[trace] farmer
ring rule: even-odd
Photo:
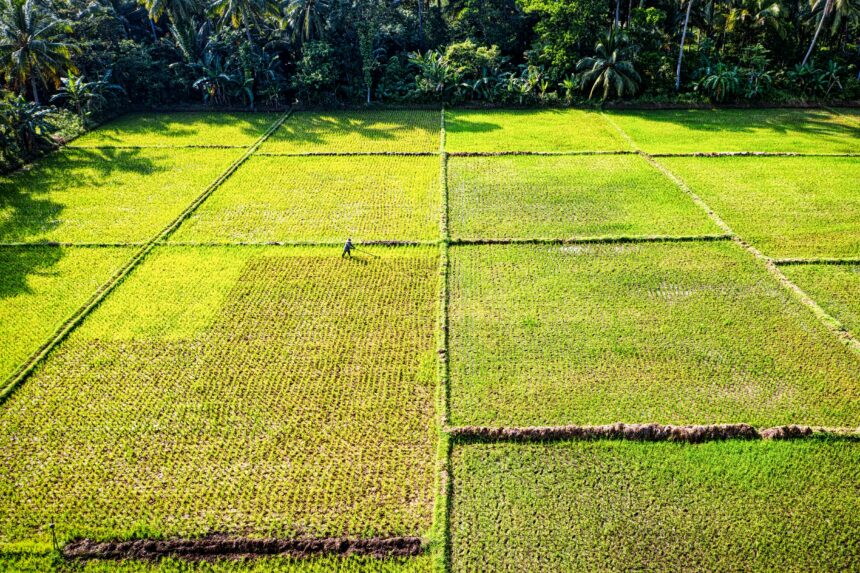
[[[342,254],[342,258],[347,257],[351,258],[351,252],[354,248],[352,243],[351,238],[348,238],[344,246],[344,249]]]

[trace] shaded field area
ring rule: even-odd
[[[562,156],[451,157],[448,165],[449,213],[452,238],[543,238],[630,237],[650,235],[699,235],[720,233],[720,229],[672,182],[637,155],[608,155],[604,156]]]
[[[860,555],[856,541],[860,532],[860,443],[853,441],[809,441],[801,442],[714,442],[696,445],[663,443],[652,444],[618,441],[521,444],[464,444],[454,446],[451,531],[453,571],[549,572],[554,571],[855,571]]]
[[[453,425],[515,426],[649,422],[673,424],[741,423],[768,426],[796,423],[829,426],[857,426],[860,421],[860,361],[734,242],[689,243],[539,246],[530,245],[464,246],[451,248],[449,349],[451,370],[451,416]]]
[[[407,111],[361,112],[333,112],[327,113],[297,112],[261,148],[261,153],[333,153],[366,152],[435,153],[439,151],[441,121],[437,110],[412,110]]]
[[[28,246],[24,247],[0,247],[0,349],[0,386],[31,355],[79,308],[119,269],[132,252],[130,248],[113,248],[101,249]]]
[[[740,236],[768,256],[779,258],[804,257],[860,257],[860,158],[742,157],[723,157],[719,158],[660,158],[660,162],[678,176],[717,213]]]
[[[552,152],[601,151],[630,151],[630,146],[620,134],[604,119],[600,113],[569,109],[565,110],[511,110],[477,111],[457,110],[446,112],[446,150],[450,152],[489,152],[512,151]]]
[[[610,112],[606,115],[632,138],[638,147],[649,153],[773,152],[816,153],[860,153],[860,126],[850,118],[824,110],[770,109],[741,109],[735,110],[699,110]]]
[[[47,525],[53,518],[63,539],[192,536],[214,531],[255,536],[368,536],[423,535],[430,526],[435,442],[433,400],[435,367],[433,323],[438,270],[437,249],[379,249],[374,259],[342,261],[334,249],[189,249],[165,247],[157,251],[91,316],[5,404],[0,422],[0,542],[47,540]]]
[[[253,157],[206,201],[172,237],[173,241],[234,242],[298,241],[339,242],[351,237],[362,240],[434,241],[438,239],[441,202],[439,158],[433,157],[393,157],[387,156],[337,157],[260,157]]]
[[[66,149],[42,160],[31,169],[0,178],[0,242],[42,242],[46,241],[92,243],[137,242],[149,240],[174,219],[222,173],[243,154],[241,150],[171,149]]]
[[[195,146],[219,147],[224,146],[247,147],[256,141],[277,118],[278,114],[252,113],[231,114],[218,112],[206,113],[191,112],[187,113],[153,114],[129,114],[111,122],[71,142],[69,147],[161,147],[165,148]]]
[[[827,312],[838,320],[850,331],[856,336],[860,337],[860,263],[844,265],[810,264],[806,265],[785,265],[781,267],[782,272],[814,298]]]

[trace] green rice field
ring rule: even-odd
[[[106,124],[25,168],[0,178],[0,571],[390,573],[645,571],[860,571],[860,126],[848,109],[627,111],[458,109],[130,114]],[[738,425],[747,433],[693,443],[584,436],[583,426],[616,424]],[[809,425],[808,432],[773,427]],[[343,257],[347,237],[356,249]]]

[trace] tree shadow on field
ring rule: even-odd
[[[316,145],[332,144],[332,140],[356,136],[376,142],[394,141],[403,137],[403,135],[417,129],[425,136],[438,138],[438,115],[431,113],[426,114],[427,121],[414,121],[424,119],[423,112],[391,112],[360,111],[356,112],[332,113],[300,112],[295,114],[283,124],[273,137],[273,140],[288,141],[295,144]],[[435,126],[431,123],[435,118]]]
[[[181,147],[207,144],[193,138],[210,129],[227,128],[234,130],[238,128],[241,134],[257,140],[274,121],[272,114],[259,113],[237,114],[201,112],[182,112],[165,114],[147,114],[137,113],[125,115],[106,124],[95,131],[96,141],[89,146],[84,139],[80,148],[92,148],[128,145],[130,147],[140,146],[128,142],[127,135],[151,137],[155,143],[154,147]],[[222,141],[210,144],[214,146],[231,145],[244,146],[250,142]]]
[[[703,110],[690,110],[606,111],[608,116],[618,118],[630,117],[655,123],[674,124],[680,129],[714,133],[725,133],[729,136],[736,134],[754,134],[767,137],[769,131],[774,136],[796,133],[839,142],[860,141],[860,124],[851,125],[849,120],[841,120],[839,116],[828,111],[819,109],[721,109]]]
[[[29,294],[33,292],[28,283],[28,279],[33,275],[43,276],[55,274],[51,269],[57,264],[64,255],[63,248],[56,246],[41,245],[37,246],[0,247],[0,300],[24,294]]]

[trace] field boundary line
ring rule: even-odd
[[[457,426],[446,429],[454,440],[491,441],[508,441],[519,442],[559,440],[624,440],[650,442],[664,441],[694,443],[735,439],[748,440],[778,440],[827,437],[860,440],[860,428],[836,427],[817,427],[802,425],[785,425],[758,429],[752,425],[740,423],[728,424],[695,425],[628,424],[620,423],[603,425],[583,425],[511,427]]]
[[[452,449],[451,437],[446,430],[449,422],[449,402],[450,398],[449,379],[448,337],[449,279],[449,249],[450,239],[449,222],[448,155],[446,149],[446,111],[443,104],[441,111],[440,124],[440,188],[442,196],[442,207],[440,217],[440,231],[441,239],[439,243],[438,309],[436,334],[437,338],[437,357],[436,420],[438,436],[436,455],[437,470],[435,484],[436,497],[434,504],[434,515],[431,539],[434,570],[440,573],[449,573],[451,569],[451,544],[450,521],[453,485],[451,461]]]
[[[14,242],[10,243],[0,243],[0,248],[71,248],[127,248],[144,246],[147,242],[119,242],[115,243],[83,242],[78,243],[74,242]]]
[[[673,182],[697,204],[727,234],[732,236],[732,240],[764,265],[766,271],[800,303],[811,311],[817,320],[860,358],[860,341],[837,319],[828,313],[810,296],[784,274],[771,257],[766,256],[755,247],[738,236],[724,220],[717,214],[680,178],[646,152],[638,152],[653,166]]]
[[[343,247],[343,241],[273,241],[251,242],[228,242],[206,241],[202,242],[184,241],[166,241],[158,246],[171,247],[263,247],[267,246],[288,247]],[[437,246],[440,241],[405,241],[383,240],[369,240],[355,243],[357,247],[369,247],[373,246],[390,247],[408,247]]]
[[[761,158],[762,157],[781,157],[790,158],[794,157],[801,158],[807,157],[812,158],[849,158],[860,157],[860,153],[842,153],[788,152],[764,152],[743,151],[739,152],[699,152],[677,153],[649,153],[650,156],[656,158],[682,158],[686,157],[699,158],[745,157]]]
[[[535,244],[558,245],[595,244],[628,243],[679,242],[704,242],[732,240],[733,236],[729,234],[708,234],[704,235],[682,235],[678,236],[666,235],[620,236],[605,236],[570,238],[456,238],[450,240],[450,244],[458,246],[473,245],[522,245]]]
[[[199,150],[214,149],[212,150],[227,149],[247,149],[249,145],[229,145],[215,144],[211,145],[193,144],[185,145],[96,145],[90,146],[86,145],[72,146],[65,146],[70,150],[164,150],[193,149]]]
[[[786,258],[782,259],[773,259],[773,262],[777,265],[781,266],[804,265],[860,265],[860,258]]]
[[[353,537],[293,538],[252,538],[221,535],[212,535],[200,538],[138,539],[126,541],[95,541],[87,539],[72,540],[61,549],[63,557],[82,560],[95,559],[120,560],[132,559],[141,560],[154,560],[165,557],[172,557],[190,561],[198,561],[247,556],[261,557],[266,556],[287,556],[295,558],[303,558],[315,556],[335,556],[344,557],[354,555],[366,556],[382,559],[396,557],[414,557],[424,553],[424,539],[409,536],[360,538]]]
[[[310,157],[438,157],[439,152],[404,152],[382,151],[355,151],[349,152],[337,151],[322,152],[260,152],[253,155],[256,157],[293,157],[297,158]]]
[[[265,140],[287,120],[292,112],[288,112],[275,121],[270,127],[244,155],[235,161],[212,183],[176,218],[138,250],[122,267],[94,292],[84,305],[65,320],[48,340],[44,343],[22,364],[6,380],[0,388],[0,405],[2,405],[52,350],[70,334],[130,273],[160,242],[168,236],[259,148]]]
[[[630,147],[633,153],[640,153],[641,150],[637,143],[628,133],[619,127],[612,117],[601,110],[600,115],[606,123],[608,125],[615,130]]]
[[[471,151],[447,152],[452,157],[496,157],[519,156],[558,157],[597,156],[634,155],[636,151],[626,150],[581,151],[534,151],[512,150],[510,151]]]

